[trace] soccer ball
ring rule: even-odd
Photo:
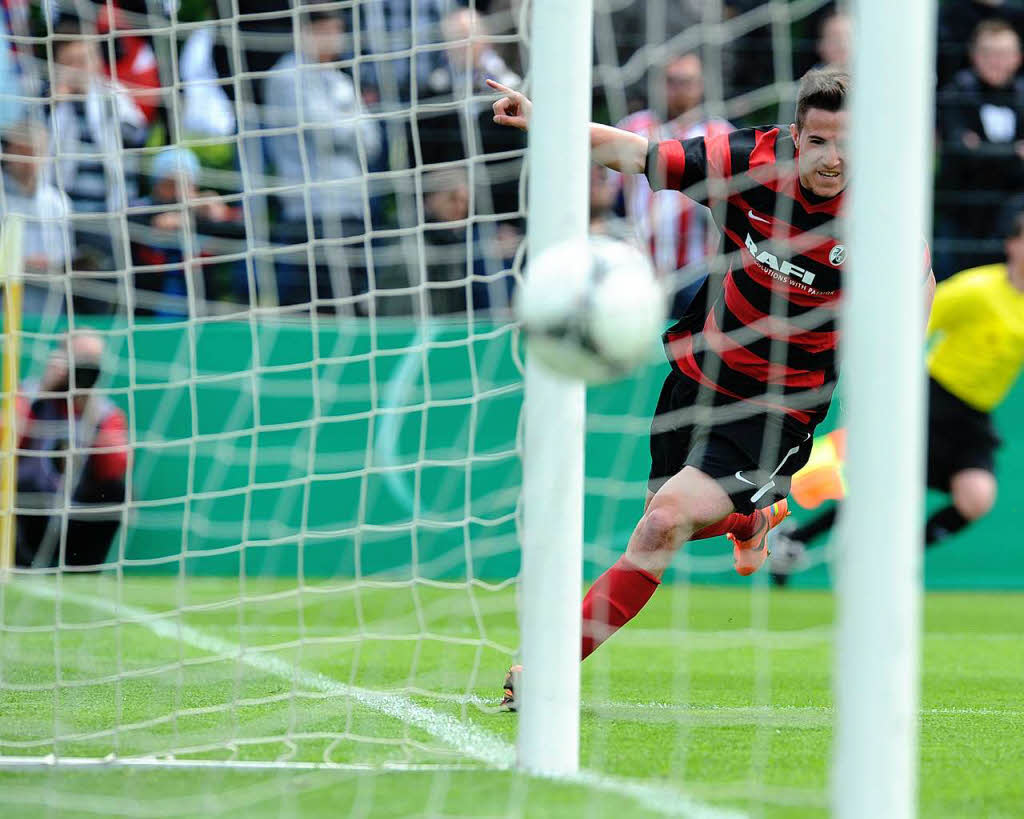
[[[596,383],[623,377],[646,360],[664,327],[666,312],[666,300],[647,255],[632,245],[603,236],[560,243],[547,249],[529,262],[524,282],[516,296],[517,315],[527,335],[529,354],[536,357],[548,369],[562,375]]]

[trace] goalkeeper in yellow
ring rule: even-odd
[[[1007,262],[962,271],[937,286],[928,327],[931,348],[927,359],[929,379],[927,486],[949,494],[951,502],[927,519],[924,542],[931,547],[989,513],[995,501],[997,488],[994,454],[1000,443],[990,414],[1008,394],[1024,364],[1024,211],[1017,214],[1004,244]],[[841,467],[845,441],[842,429],[816,440],[809,463],[792,478],[791,496],[802,506],[813,509],[826,500],[840,500],[845,493]],[[789,532],[783,527],[768,536],[773,580],[781,585],[804,564],[806,543],[832,528],[838,510],[834,507]]]

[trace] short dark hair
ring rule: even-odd
[[[826,28],[832,22],[837,19],[849,19],[849,14],[848,13],[835,8],[823,15],[820,21],[818,28],[818,33],[819,37],[823,36]]]
[[[95,33],[95,29],[86,22],[77,17],[65,15],[60,18],[53,26],[53,34],[58,38],[57,42],[65,42]]]
[[[95,29],[91,27],[84,21],[77,17],[65,15],[61,17],[53,27],[53,35],[52,45],[54,57],[66,46],[79,42],[95,33]]]
[[[342,18],[339,12],[333,8],[329,9],[314,9],[315,10],[309,11],[305,14],[305,24],[311,26],[318,23],[326,21],[336,21],[343,22]]]
[[[812,69],[805,74],[800,82],[797,98],[796,123],[798,130],[802,128],[808,111],[814,109],[836,112],[845,109],[846,99],[850,86],[850,76],[844,69],[833,67],[826,67],[819,69]]]

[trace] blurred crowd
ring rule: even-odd
[[[453,0],[378,0],[293,4],[287,0],[147,2],[143,0],[56,2],[38,5],[6,0],[0,20],[0,131],[3,153],[2,214],[19,213],[25,222],[25,312],[118,312],[172,318],[269,306],[350,314],[446,314],[507,308],[512,287],[511,262],[523,235],[519,184],[525,137],[492,124],[486,77],[517,87],[522,81],[505,54],[519,61],[518,23],[510,8],[467,7]],[[487,35],[500,16],[503,34]]]
[[[526,71],[524,0],[362,0],[358,3],[287,0],[61,0],[0,0],[0,126],[3,178],[0,212],[24,217],[25,311],[58,315],[69,310],[176,318],[262,307],[361,315],[436,315],[505,310],[513,288],[511,268],[523,235],[522,167],[525,135],[492,124],[487,77],[518,88]],[[841,4],[769,3],[764,0],[595,0],[595,117],[656,138],[689,136],[790,119],[793,113],[778,104],[806,68],[850,61],[853,27]],[[957,0],[941,4],[936,68],[935,269],[939,277],[999,258],[1006,221],[1024,202],[1024,80],[1020,77],[1024,3],[1014,0]],[[665,276],[698,269],[716,240],[702,210],[675,194],[652,194],[644,181],[594,172],[591,201],[594,231],[640,233]]]

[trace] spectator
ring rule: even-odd
[[[980,265],[1000,257],[1001,246],[996,229],[1001,203],[1024,185],[1024,82],[1017,75],[1022,60],[1020,39],[1012,27],[1002,20],[989,20],[979,25],[970,43],[971,68],[960,71],[939,96],[938,113],[942,150],[942,165],[936,192],[937,219],[936,270],[940,278],[957,270]]]
[[[519,75],[507,65],[488,42],[485,21],[474,9],[459,8],[448,15],[443,22],[443,35],[447,45],[444,64],[430,76],[431,108],[419,113],[417,120],[420,154],[423,163],[427,165],[461,161],[484,154],[516,152],[525,148],[525,138],[522,133],[495,125],[490,109],[491,95],[484,80],[493,79],[510,88],[518,88],[521,83]],[[514,156],[475,165],[473,179],[477,213],[518,214],[521,158]]]
[[[17,214],[24,218],[22,245],[24,272],[28,274],[24,289],[23,313],[56,315],[64,311],[65,289],[63,285],[66,264],[73,254],[74,246],[69,227],[70,203],[67,196],[48,183],[45,165],[48,161],[48,136],[45,126],[38,122],[27,121],[6,130],[3,135],[3,197],[0,203],[0,215]]]
[[[371,81],[377,88],[382,99],[390,103],[403,102],[429,94],[430,80],[435,71],[444,66],[443,50],[422,48],[442,41],[441,21],[460,5],[454,0],[369,0],[363,3],[361,16],[365,29],[364,35],[375,60],[366,67],[371,68]]]
[[[852,60],[853,36],[853,22],[851,17],[846,13],[835,11],[824,18],[821,23],[819,36],[817,44],[817,53],[819,57],[818,67],[835,67],[848,70]]]
[[[676,36],[702,22],[705,14],[704,4],[699,0],[678,0],[672,3],[652,4],[642,0],[598,0],[595,4],[596,20],[609,26],[607,34],[598,29],[596,36],[614,36],[615,52],[619,66],[625,65],[637,51],[646,47],[663,45]],[[596,50],[595,55],[598,60],[609,59]]]
[[[101,48],[105,74],[124,88],[146,119],[147,124],[153,124],[161,107],[159,67],[154,49],[148,38],[131,32],[132,26],[127,15],[114,0],[109,0],[97,8],[97,32],[112,39],[112,48]]]
[[[521,83],[521,78],[507,66],[505,62],[486,39],[487,31],[483,18],[474,9],[460,8],[447,15],[442,22],[442,35],[447,45],[444,64],[433,71],[429,79],[430,90],[435,94],[450,94],[459,99],[487,91],[484,81],[489,78],[511,88],[517,88]],[[488,107],[481,103],[479,107]]]
[[[685,307],[703,280],[704,261],[714,250],[718,235],[713,225],[708,209],[675,191],[667,190],[654,193],[644,176],[621,178],[626,218],[634,224],[639,237],[648,247],[659,274],[676,279],[677,307]],[[678,56],[668,62],[664,73],[666,108],[664,116],[650,109],[637,112],[621,122],[618,127],[644,136],[650,140],[685,139],[701,136],[710,138],[733,130],[729,122],[707,116],[703,108],[704,88],[702,63],[698,55],[690,53]]]
[[[301,22],[300,49],[279,59],[265,83],[267,125],[285,131],[268,138],[268,149],[280,184],[287,187],[279,194],[285,235],[293,244],[360,236],[369,229],[364,218],[368,207],[365,176],[367,165],[380,151],[380,131],[375,121],[361,117],[361,106],[350,77],[331,62],[337,60],[342,48],[343,25],[339,16],[330,12],[311,12]],[[361,244],[352,250],[336,242],[330,247],[313,247],[315,281],[311,281],[306,252],[294,254],[278,265],[278,299],[281,304],[309,303],[335,297],[350,308],[353,298],[367,291],[362,263],[352,264],[350,256],[360,256]]]
[[[202,138],[213,137],[228,137],[235,133],[236,121],[232,103],[225,89],[226,83],[220,80],[213,60],[216,30],[214,26],[194,30],[185,41],[179,60],[179,69],[183,86],[182,113],[182,129],[188,135]]]
[[[763,24],[747,31],[752,22],[743,24],[743,33],[731,34],[723,47],[723,66],[727,98],[766,88],[774,84],[803,76],[811,67],[826,65],[833,59],[822,55],[824,25],[828,19],[836,15],[836,2],[814,4],[819,8],[799,11],[789,5],[792,16],[788,25],[788,46],[780,56],[776,51],[781,23],[773,19],[772,7],[778,9],[787,5],[776,0],[724,0],[723,15],[727,20],[750,14],[749,21],[757,20]],[[735,112],[734,119],[756,127],[768,122],[787,122],[794,113],[792,102],[779,100],[777,104],[762,105],[755,109]],[[793,65],[793,73],[788,77],[777,71],[782,64],[779,57]]]
[[[428,309],[431,315],[466,313],[470,303],[475,311],[508,307],[513,279],[509,271],[518,245],[522,237],[515,225],[490,221],[475,222],[470,219],[470,190],[467,175],[460,167],[426,174],[424,178],[424,261],[423,279],[426,288]]]
[[[20,455],[17,466],[18,508],[16,528],[16,565],[95,567],[103,563],[122,519],[126,494],[125,477],[128,465],[127,423],[125,414],[95,388],[102,375],[104,344],[99,335],[89,332],[77,332],[51,355],[40,382],[23,384],[19,406]]]
[[[136,311],[139,315],[183,316],[192,314],[192,299],[197,307],[210,296],[204,275],[195,275],[208,269],[197,261],[203,253],[207,238],[212,235],[242,235],[241,214],[212,192],[198,190],[199,163],[194,153],[186,148],[176,147],[162,150],[153,160],[151,171],[153,182],[151,195],[138,201],[131,211],[133,264],[149,269],[135,273]]]
[[[770,85],[778,80],[775,70],[773,31],[770,14],[762,18],[764,25],[731,37],[723,49],[728,62],[724,67],[725,95],[732,98]],[[750,13],[767,4],[769,0],[727,0],[722,7],[723,17],[727,20]],[[764,122],[760,111],[743,112],[757,121]],[[786,58],[799,58],[799,52],[795,51]]]
[[[53,147],[56,158],[56,185],[69,195],[76,217],[76,242],[93,246],[105,254],[107,264],[122,268],[123,235],[119,216],[135,196],[137,188],[137,156],[130,150],[144,145],[147,132],[145,116],[120,85],[104,77],[96,40],[84,34],[78,22],[67,22],[56,26],[54,43],[54,75],[51,79],[53,99],[52,119]]]
[[[424,177],[424,227],[425,279],[430,315],[440,315],[466,312],[468,287],[470,270],[467,265],[470,249],[467,242],[470,193],[465,172],[459,169],[444,171],[436,171]]]
[[[634,239],[634,231],[628,222],[616,214],[615,208],[621,189],[621,176],[596,163],[591,166],[589,197],[589,232],[593,235],[600,235],[627,241]]]
[[[19,69],[19,55],[10,40],[9,20],[0,15],[0,130],[12,125],[23,116],[23,104],[19,97],[27,93],[23,89]]]
[[[938,19],[938,80],[940,88],[947,85],[957,72],[969,65],[969,45],[974,31],[982,21],[996,19],[1003,20],[1012,26],[1019,36],[1024,35],[1024,9],[1018,0],[951,0],[939,4]]]

